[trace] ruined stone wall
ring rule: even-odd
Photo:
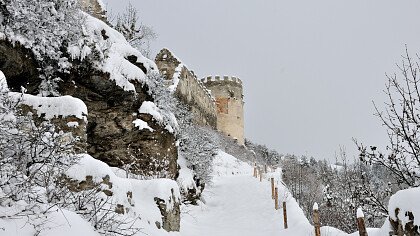
[[[160,72],[165,78],[166,80],[171,81],[172,81],[174,77],[175,71],[181,63],[181,61],[172,54],[172,52],[165,48],[164,48],[156,55],[155,62],[157,65]]]
[[[196,76],[184,65],[167,49],[162,49],[160,53],[156,57],[155,61],[160,71],[168,81],[168,86],[172,83],[176,83],[176,88],[175,93],[182,101],[191,106],[195,122],[200,125],[207,125],[215,129],[217,128],[216,106],[215,101],[210,92]]]
[[[97,18],[101,20],[106,21],[106,13],[105,8],[104,10],[101,4],[100,4],[98,0],[80,0],[80,3],[82,10]]]
[[[212,77],[210,76],[201,80],[207,88],[211,90],[212,95],[216,98],[217,114],[217,129],[223,133],[237,140],[239,144],[244,145],[244,131],[243,94],[242,81],[235,77],[230,77],[226,76],[222,77],[218,76]]]
[[[201,81],[197,80],[195,76],[191,74],[191,72],[185,68],[181,71],[180,79],[176,91],[177,95],[183,99],[186,103],[191,105],[192,111],[194,115],[195,122],[197,122],[197,124],[210,126],[215,129],[217,128],[216,106],[215,102],[211,95],[210,91],[205,88]]]

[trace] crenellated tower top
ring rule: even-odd
[[[210,90],[216,101],[217,115],[217,129],[227,135],[237,140],[239,144],[244,144],[244,131],[243,90],[242,81],[238,77],[232,76],[207,76],[201,80],[206,88]]]
[[[212,81],[219,82],[225,81],[226,82],[232,82],[236,83],[241,86],[242,86],[242,82],[238,77],[234,76],[221,76],[215,75],[217,76],[208,76],[204,78],[201,79],[202,82],[205,83]]]

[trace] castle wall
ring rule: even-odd
[[[175,71],[181,63],[182,62],[171,53],[168,49],[164,48],[156,55],[155,62],[158,67],[159,70],[166,80],[171,81],[172,81],[174,77]]]
[[[222,77],[217,76],[213,77],[208,77],[201,80],[207,88],[211,90],[212,95],[216,98],[217,114],[217,129],[223,133],[237,140],[239,144],[244,144],[244,127],[243,96],[242,81],[235,77],[230,77],[226,76]]]
[[[209,90],[206,89],[201,81],[197,79],[195,75],[184,65],[167,49],[162,49],[156,57],[155,61],[160,71],[165,77],[169,84],[173,84],[169,86],[176,86],[175,93],[182,101],[191,106],[192,112],[194,115],[194,121],[200,125],[207,125],[215,129],[217,128],[216,106],[215,101]]]
[[[103,10],[102,2],[100,3],[101,0],[80,0],[80,3],[82,10],[97,18],[101,20],[106,21],[106,12],[104,8]]]

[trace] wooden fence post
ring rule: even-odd
[[[272,198],[273,200],[275,196],[274,187],[274,179],[272,176],[270,180],[271,180],[271,186],[272,194]]]
[[[263,176],[263,172],[264,171],[260,170],[260,177],[259,175],[260,179],[259,177],[261,183],[262,181]]]
[[[275,204],[275,210],[278,210],[279,209],[278,200],[278,189],[279,188],[275,187],[275,198],[274,196]]]
[[[267,173],[268,172],[267,165],[264,165],[264,173]]]
[[[257,170],[256,163],[254,163],[254,175],[253,175],[256,179],[257,177]]]
[[[319,236],[321,235],[320,230],[320,221],[318,208],[318,204],[316,203],[314,203],[313,208],[313,219],[315,231],[315,236]]]
[[[284,229],[287,229],[288,228],[287,219],[287,214],[286,203],[287,202],[283,201],[283,213],[284,225]]]
[[[364,220],[364,215],[362,209],[359,207],[357,210],[357,222],[359,233],[360,236],[368,236],[366,229],[365,223]]]

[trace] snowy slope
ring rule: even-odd
[[[126,40],[123,35],[102,21],[87,14],[83,14],[86,18],[85,24],[84,26],[88,35],[90,43],[96,46],[92,49],[90,45],[85,45],[82,41],[77,45],[69,46],[69,52],[72,56],[72,58],[78,58],[83,59],[85,48],[89,52],[95,50],[99,51],[101,56],[100,60],[96,61],[95,66],[99,69],[110,74],[110,79],[116,82],[117,85],[127,91],[135,91],[135,83],[139,82],[143,83],[146,79],[146,73],[153,71],[157,71],[157,67],[155,63],[145,57],[136,49],[131,46]],[[146,71],[143,70],[128,60],[127,57],[134,57],[136,61],[134,62],[142,65]]]
[[[37,222],[44,222],[41,228],[42,230],[39,236],[58,236],[56,235],[65,236],[83,235],[90,236],[99,236],[100,234],[94,231],[94,229],[91,224],[86,221],[78,215],[76,213],[62,209],[55,208],[53,212],[47,216],[42,217],[44,218],[31,219],[30,223],[26,217],[9,219],[0,219],[0,236],[31,236],[36,235],[37,230],[31,225]],[[0,216],[1,214],[1,208],[0,210]]]
[[[161,179],[149,181],[131,180],[118,177],[114,175],[106,164],[94,159],[87,155],[82,158],[80,163],[69,170],[68,174],[74,178],[82,180],[88,174],[93,175],[94,179],[100,180],[104,175],[109,175],[111,180],[114,184],[114,190],[119,198],[124,198],[126,191],[133,190],[135,205],[133,211],[140,212],[141,220],[136,224],[144,229],[137,235],[170,236],[270,236],[276,235],[291,236],[303,236],[314,235],[314,230],[295,200],[288,194],[288,190],[281,184],[281,169],[266,175],[262,182],[252,176],[253,168],[249,164],[239,161],[235,157],[220,151],[214,160],[214,181],[212,186],[207,186],[203,194],[203,202],[196,206],[182,206],[181,232],[173,232],[169,233],[161,229],[157,229],[152,221],[159,220],[159,214],[152,199],[153,195],[165,198],[170,195],[169,188],[177,188],[173,181]],[[58,211],[49,216],[42,235],[79,235],[94,236],[98,235],[88,223],[74,213],[66,211]],[[33,235],[34,229],[26,223],[26,219],[0,219],[0,235]],[[283,220],[282,209],[275,211],[274,202],[271,197],[270,177],[274,177],[276,183],[279,187],[279,202],[286,200],[288,213],[288,229],[283,229]],[[347,236],[348,234],[331,227],[321,227],[321,235]],[[381,229],[368,229],[369,236],[375,236],[388,235],[387,224]],[[358,231],[350,235],[357,236]]]
[[[202,203],[198,206],[186,206],[183,210],[181,229],[181,236],[193,236],[197,235],[208,236],[270,236],[274,235],[293,236],[301,236],[314,235],[314,230],[295,200],[281,183],[281,170],[270,173],[260,183],[259,179],[252,177],[253,169],[249,164],[242,162],[230,155],[220,151],[216,157],[214,163],[215,175],[213,186],[209,186],[204,190],[203,197],[206,204]],[[269,177],[274,177],[275,181],[279,188],[279,203],[286,199],[288,216],[288,229],[283,229],[283,216],[282,209],[276,211],[274,208],[274,202],[271,198],[271,183],[268,181]],[[331,227],[321,227],[321,235],[327,235],[342,236],[349,235],[339,230]],[[386,226],[382,229],[368,229],[368,233],[372,236],[387,235]],[[358,235],[357,231],[350,235]]]

